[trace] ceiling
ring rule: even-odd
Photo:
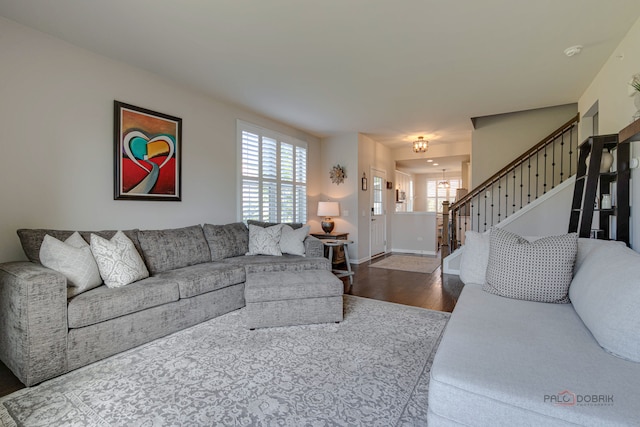
[[[139,67],[194,89],[322,137],[348,132],[361,132],[392,148],[407,144],[419,135],[438,143],[469,141],[472,128],[470,118],[576,102],[640,14],[640,0],[547,0],[525,1],[503,0],[347,0],[302,1],[298,0],[55,0],[0,0],[0,15],[98,53]],[[570,58],[562,54],[565,48],[578,44],[585,46],[581,54]]]
[[[455,156],[425,158],[415,158],[396,161],[396,169],[404,172],[418,174],[442,174],[444,168],[448,176],[449,173],[460,173],[462,169],[462,164],[470,161],[470,155],[457,155]]]

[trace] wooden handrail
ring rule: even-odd
[[[554,141],[557,137],[563,134],[568,129],[580,121],[580,115],[578,112],[575,116],[532,147],[520,156],[479,185],[462,198],[451,205],[449,211],[455,211],[478,195],[482,190],[487,188],[493,183],[497,181],[510,170],[534,153],[538,151],[550,142]]]

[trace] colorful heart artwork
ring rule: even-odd
[[[117,177],[116,198],[165,200],[180,200],[179,165],[179,151],[181,140],[181,119],[120,103],[116,101],[116,120],[117,132],[116,136],[117,152]]]

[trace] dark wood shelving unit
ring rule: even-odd
[[[619,134],[611,134],[588,137],[579,147],[578,163],[569,226],[569,232],[578,232],[580,237],[591,237],[591,232],[594,215],[598,215],[598,229],[602,231],[600,238],[611,239],[614,235],[616,240],[623,241],[629,246],[629,225],[630,219],[629,196],[629,187],[630,171],[629,167],[630,149],[629,140],[620,142]],[[615,152],[615,171],[600,172],[600,165],[604,148]],[[603,194],[612,194],[614,204],[612,208],[600,209],[600,201]],[[615,222],[615,234],[611,228]],[[589,164],[585,163],[589,156]]]

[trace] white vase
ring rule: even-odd
[[[612,208],[612,204],[611,195],[609,194],[603,194],[602,197],[601,205],[601,209],[610,209]]]
[[[604,173],[609,172],[611,167],[613,163],[613,156],[607,149],[603,149],[600,165],[600,173]],[[590,159],[590,154],[589,154],[586,159],[586,165],[588,168]]]

